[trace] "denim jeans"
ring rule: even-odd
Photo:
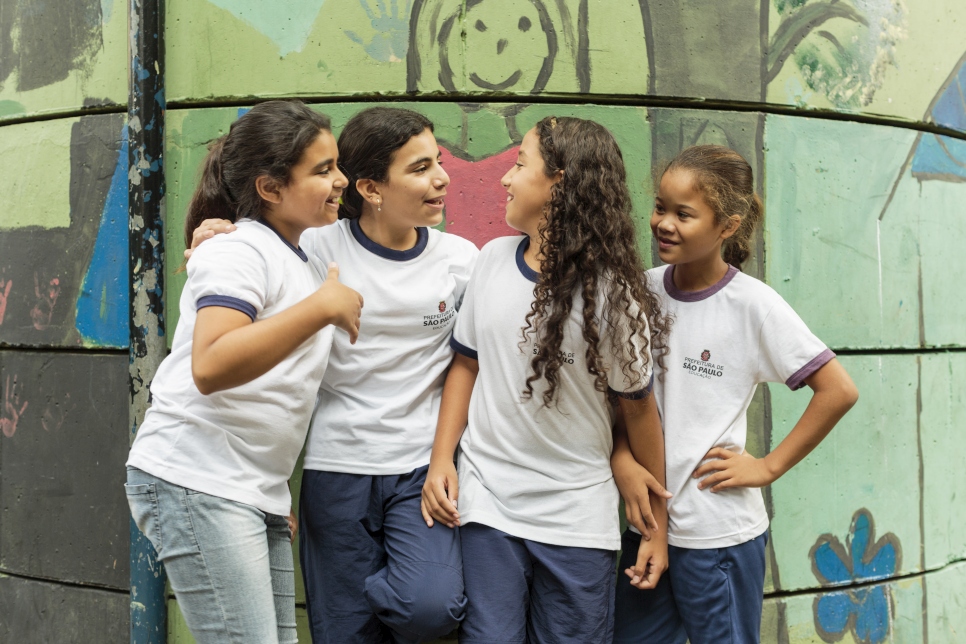
[[[129,467],[125,489],[135,523],[152,543],[166,568],[169,580],[189,629],[199,644],[248,643],[288,644],[296,641],[294,569],[288,524],[285,517],[265,513],[251,506],[190,490]]]

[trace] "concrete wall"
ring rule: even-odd
[[[293,95],[317,101],[338,131],[359,108],[400,97],[434,120],[452,180],[444,226],[479,243],[504,233],[498,183],[525,131],[545,114],[595,118],[614,132],[624,151],[640,220],[649,215],[652,169],[686,145],[713,142],[733,146],[753,163],[766,204],[766,221],[748,271],[769,281],[838,354],[862,392],[860,403],[815,453],[766,492],[772,520],[763,638],[765,642],[958,642],[966,631],[966,478],[958,462],[966,419],[966,335],[957,278],[966,274],[966,98],[966,6],[959,0],[683,0],[301,0],[269,4],[252,0],[167,0],[167,316],[171,330],[177,319],[182,216],[206,148],[253,99]],[[4,397],[0,411],[0,641],[121,641],[127,638],[127,510],[120,487],[127,444],[126,84],[126,6],[113,0],[66,3],[10,1],[0,7],[0,383]],[[808,394],[774,386],[761,388],[752,411],[752,449],[760,454],[783,439],[807,403]],[[172,601],[169,642],[190,642]]]

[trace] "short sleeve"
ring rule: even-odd
[[[613,326],[605,321],[605,327],[612,333],[617,333],[620,340],[620,347],[626,351],[615,352],[608,337],[602,337],[601,346],[607,353],[608,372],[608,387],[612,393],[622,398],[636,400],[645,398],[651,390],[652,364],[652,356],[650,350],[650,332],[645,315],[645,324],[644,335],[636,334],[628,341],[629,329],[628,319],[622,316],[622,320]],[[636,304],[632,306],[631,314],[639,310]]]
[[[450,343],[453,350],[460,354],[478,361],[478,349],[475,315],[475,302],[476,282],[479,278],[479,262],[466,283],[465,289],[458,299],[462,299]]]
[[[457,312],[461,310],[463,301],[467,287],[479,254],[479,250],[470,241],[460,245],[456,252],[457,254],[454,262],[453,275],[456,282],[455,287],[456,306]]]
[[[208,306],[221,306],[241,311],[254,321],[265,307],[268,290],[267,264],[263,255],[251,245],[242,241],[236,241],[227,237],[223,239],[213,239],[199,246],[193,253],[188,263],[188,282],[185,288],[190,288],[195,298],[195,304],[198,309]]]
[[[826,345],[813,334],[793,309],[783,300],[779,298],[767,315],[761,327],[759,343],[760,350],[758,382],[782,382],[795,391],[805,385],[804,380],[836,356]]]

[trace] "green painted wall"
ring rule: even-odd
[[[752,162],[766,205],[766,220],[746,270],[770,283],[836,352],[859,386],[862,400],[817,451],[765,493],[772,521],[763,642],[958,642],[966,629],[966,475],[958,461],[966,424],[966,307],[957,287],[966,265],[966,4],[959,0],[479,0],[296,0],[279,4],[244,0],[167,0],[166,7],[167,320],[173,331],[182,285],[183,217],[207,143],[224,133],[243,107],[266,97],[303,97],[331,116],[337,133],[355,111],[382,101],[418,109],[434,120],[452,179],[444,226],[481,244],[501,229],[498,182],[525,130],[545,114],[574,115],[598,120],[613,131],[624,152],[639,222],[649,216],[653,171],[687,145],[718,142],[736,148]],[[127,93],[127,8],[116,0],[78,0],[70,6],[8,2],[0,6],[0,273],[0,364],[45,364],[47,346],[93,362],[97,351],[124,349],[127,320],[112,314],[126,305],[124,219],[126,184],[115,185]],[[760,455],[783,439],[806,404],[809,394],[762,386],[751,410],[749,447]],[[0,454],[12,454],[33,423],[44,431],[54,408],[30,402],[14,435],[2,435]],[[0,468],[0,490],[31,489],[36,508],[54,507],[55,493],[40,485],[25,488]],[[0,573],[10,572],[0,592],[34,573],[14,567],[0,542]],[[169,642],[191,641],[172,601]],[[85,583],[85,579],[56,575],[28,591],[34,604],[58,580]],[[63,410],[85,397],[81,383],[65,385]],[[128,410],[90,406],[96,412],[125,426]],[[4,391],[4,404],[22,405],[15,389]],[[78,479],[101,465],[77,462]],[[642,225],[639,243],[647,251],[650,233]],[[0,636],[16,634],[0,616]],[[18,376],[8,366],[0,378]]]

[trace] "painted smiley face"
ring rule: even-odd
[[[514,11],[507,11],[506,3],[483,0],[468,0],[466,7],[465,55],[469,81],[478,88],[490,91],[516,90],[537,93],[543,90],[551,74],[557,51],[557,37],[554,25],[542,0],[514,3]],[[447,20],[440,31],[440,79],[444,85],[452,85],[452,72],[448,59],[457,57],[462,46],[455,23]],[[543,59],[539,67],[522,62]]]

